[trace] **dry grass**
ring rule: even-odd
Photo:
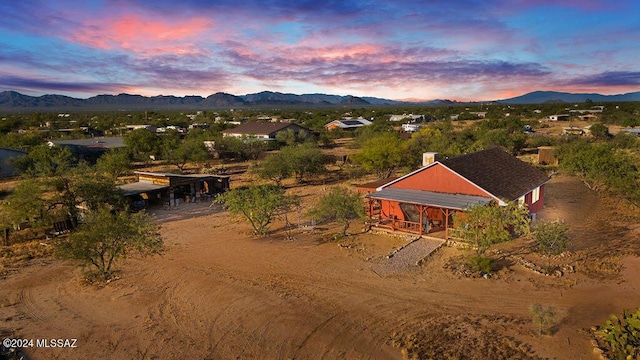
[[[527,320],[510,317],[493,317],[470,315],[433,317],[418,324],[410,329],[405,329],[392,337],[392,344],[400,348],[404,359],[472,359],[476,358],[493,359],[538,359],[539,357],[534,354],[530,346],[507,335],[511,328],[525,325]]]
[[[55,249],[52,243],[47,243],[37,240],[14,244],[9,246],[0,246],[0,276],[6,275],[11,269],[21,267],[25,262],[33,259],[46,257],[54,254]]]

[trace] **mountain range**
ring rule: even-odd
[[[589,100],[596,102],[617,102],[640,101],[640,92],[636,92],[614,95],[603,95],[595,93],[573,93],[549,91],[534,91],[521,96],[497,101],[498,103],[513,104],[531,104],[554,103],[580,103]]]
[[[149,97],[128,94],[110,95],[99,95],[85,99],[76,98],[60,95],[46,95],[35,97],[26,95],[13,91],[0,92],[0,111],[10,112],[21,111],[60,111],[79,110],[83,111],[104,110],[158,110],[181,109],[188,110],[211,109],[250,108],[296,107],[334,107],[419,105],[466,104],[447,100],[437,100],[417,102],[398,101],[372,97],[345,96],[322,94],[306,94],[300,95],[266,91],[258,93],[240,96],[219,92],[206,97],[196,96],[187,96],[181,97],[160,95]],[[536,91],[524,95],[508,99],[490,101],[486,102],[510,104],[530,104],[568,102],[568,103],[585,102],[588,98],[594,102],[609,102],[640,101],[640,92],[636,92],[617,95],[581,94],[547,91]]]

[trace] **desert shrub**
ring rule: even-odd
[[[551,334],[553,325],[555,325],[556,321],[557,314],[555,308],[551,306],[546,307],[538,303],[530,305],[529,310],[533,317],[533,321],[538,327],[538,335],[547,334]]]
[[[492,261],[490,258],[478,255],[475,255],[470,257],[467,261],[474,271],[483,274],[490,274],[493,270],[493,266]]]
[[[640,357],[640,307],[634,312],[624,310],[622,319],[613,314],[610,319],[606,321],[604,325],[600,327],[596,330],[596,336],[601,346],[605,352],[608,358],[615,359],[636,359]]]

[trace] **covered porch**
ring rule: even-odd
[[[368,202],[367,213],[371,227],[422,235],[428,235],[448,239],[450,231],[453,227],[454,215],[472,206],[479,205],[485,205],[493,200],[485,197],[457,194],[452,194],[418,190],[393,188],[385,188],[385,189],[366,195]]]

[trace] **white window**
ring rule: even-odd
[[[536,187],[532,192],[532,204],[536,203],[539,200],[540,196],[540,187]]]
[[[525,196],[520,196],[522,197],[518,198],[518,204],[520,205],[524,205],[525,203]]]

